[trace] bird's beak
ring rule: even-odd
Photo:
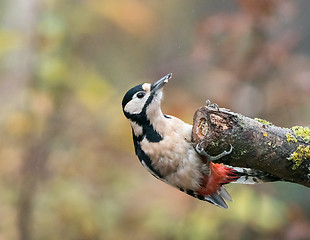
[[[172,73],[170,73],[168,74],[156,82],[151,85],[151,92],[155,92],[160,89],[167,83],[168,83],[169,79],[172,77]]]

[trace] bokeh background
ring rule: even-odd
[[[129,88],[143,82],[154,82],[171,71],[174,77],[165,88],[164,112],[178,117],[190,123],[195,110],[204,104],[206,99],[247,116],[264,118],[279,126],[310,125],[310,2],[306,0],[295,1],[279,0],[234,0],[230,1],[184,0],[157,1],[141,0],[1,0],[0,5],[0,230],[0,240],[61,239],[78,239],[82,240],[105,239],[109,240],[130,239],[310,239],[310,190],[302,186],[288,183],[271,183],[254,186],[232,185],[227,187],[234,199],[227,211],[192,198],[157,180],[144,170],[134,154],[130,126],[122,114],[121,103],[122,97]]]

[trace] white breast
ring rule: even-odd
[[[143,139],[141,143],[142,150],[151,158],[154,168],[160,172],[164,178],[164,181],[173,186],[185,189],[190,189],[195,190],[199,188],[199,181],[200,181],[203,169],[203,162],[192,146],[191,139],[192,126],[172,116],[171,119],[165,119],[161,122],[157,121],[158,125],[153,127],[164,137],[162,141],[153,143],[148,141],[147,139]]]

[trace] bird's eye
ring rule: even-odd
[[[145,92],[141,92],[143,91],[139,92],[138,91],[137,96],[139,98],[143,98],[145,96]]]

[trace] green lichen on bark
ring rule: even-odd
[[[254,118],[255,120],[263,124],[268,125],[272,125],[272,123],[266,120],[258,118]]]
[[[295,135],[299,137],[303,140],[308,143],[309,141],[310,143],[310,129],[309,127],[295,126],[293,127],[292,128],[293,132],[294,130]]]
[[[291,142],[297,143],[297,140],[295,136],[294,136],[289,133],[287,133],[286,136],[287,142],[293,141]]]
[[[310,151],[309,146],[299,145],[296,149],[291,155],[288,160],[293,161],[293,163],[292,170],[296,170],[303,162],[304,160],[309,159],[310,159]]]

